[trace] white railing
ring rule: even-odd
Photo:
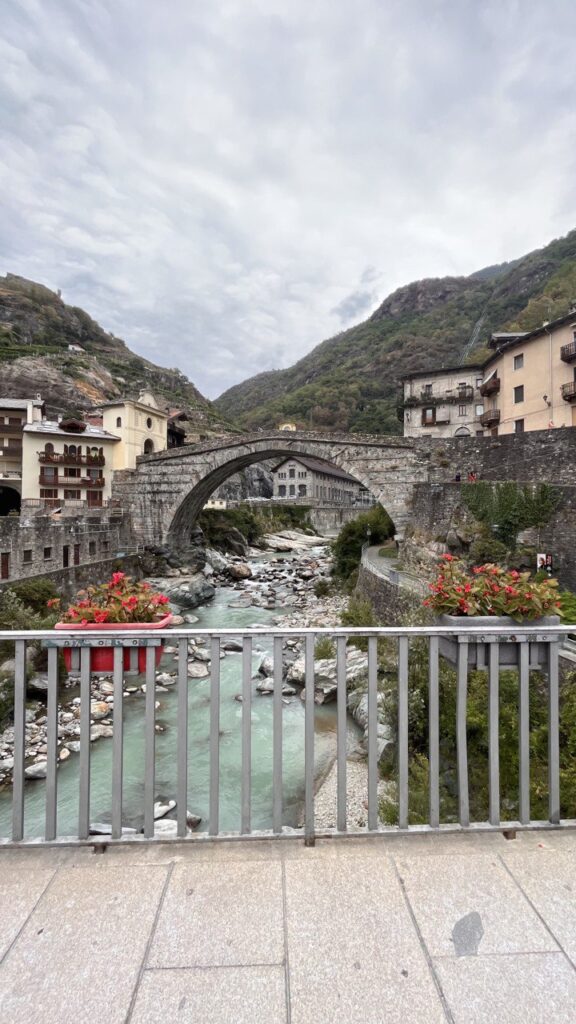
[[[560,706],[558,658],[560,642],[572,627],[466,628],[465,623],[458,627],[272,630],[265,627],[246,631],[181,629],[123,632],[0,632],[0,642],[15,644],[14,731],[11,827],[1,838],[4,843],[22,844],[30,836],[25,817],[29,787],[44,787],[44,828],[34,841],[99,842],[92,834],[91,797],[93,651],[113,647],[112,685],[109,690],[113,723],[111,789],[106,818],[111,832],[100,842],[155,839],[157,689],[157,652],[168,641],[177,647],[175,688],[171,696],[163,691],[161,699],[173,702],[177,733],[173,768],[177,814],[176,837],[188,836],[189,769],[195,752],[189,733],[189,700],[198,681],[189,674],[189,644],[203,642],[209,646],[209,742],[206,837],[220,837],[221,753],[221,654],[223,643],[237,651],[238,681],[241,696],[238,825],[235,836],[263,835],[254,829],[252,815],[254,700],[271,700],[270,780],[273,806],[268,834],[278,837],[300,835],[311,845],[317,834],[350,834],[347,776],[347,748],[350,647],[361,641],[365,648],[364,728],[367,753],[365,834],[410,831],[410,773],[409,716],[412,658],[418,658],[427,696],[429,786],[427,823],[416,829],[473,828],[511,829],[557,826],[574,822],[561,821],[559,722]],[[315,743],[316,705],[315,645],[323,637],[334,644],[335,727],[336,803],[335,828],[317,830],[315,818]],[[302,828],[286,828],[284,773],[284,699],[286,652],[296,641],[302,645],[304,661],[302,684],[303,722]],[[80,708],[78,730],[78,816],[75,834],[62,836],[58,826],[58,775],[71,767],[60,758],[59,711],[62,649],[67,650],[79,677]],[[125,760],[126,676],[137,671],[140,648],[145,648],[144,749],[141,833],[126,836],[123,807],[126,770],[135,771]],[[488,742],[485,767],[489,794],[488,820],[473,821],[470,811],[470,782],[468,768],[468,684],[470,667],[487,664]],[[47,670],[45,782],[27,782],[26,651],[30,642],[47,647]],[[499,688],[502,665],[517,671],[519,753],[517,818],[508,821],[501,805],[500,788]],[[547,691],[548,761],[545,785],[548,811],[545,821],[532,819],[530,803],[530,673],[538,668]],[[443,815],[441,796],[441,659],[454,663],[456,818],[448,822]],[[395,798],[398,825],[383,824],[379,796],[383,679],[389,695],[391,673],[395,674]],[[273,655],[268,699],[257,696],[253,673],[253,644],[268,639]],[[383,657],[380,644],[389,645]]]

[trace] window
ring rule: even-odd
[[[110,543],[108,539],[102,539],[101,542],[101,549],[106,552],[109,548],[109,543]]]
[[[51,443],[46,443],[44,449],[45,453],[48,454],[53,454],[54,452],[54,445]]]
[[[66,476],[74,478],[79,478],[81,475],[81,469],[78,467],[71,467],[66,470]]]
[[[465,405],[459,405],[459,416],[462,417],[466,417],[467,415],[467,406]]]
[[[524,358],[523,353],[514,356],[513,367],[515,371],[523,368],[524,362]]]
[[[422,412],[422,425],[433,425],[435,422],[435,408],[424,408]]]
[[[289,471],[289,477],[290,479],[294,479],[295,477],[295,470],[294,468],[290,468]]]
[[[24,564],[28,564],[32,563],[32,550],[30,549],[24,549],[23,554],[23,562]]]
[[[96,554],[96,542],[94,541],[89,541],[89,555],[92,556]]]
[[[432,395],[432,384],[425,384],[423,387],[423,394],[430,396]]]
[[[52,466],[44,466],[41,471],[44,479],[48,481],[55,481],[57,478],[57,469]]]
[[[101,476],[101,471],[97,468],[92,468],[88,469],[88,479],[95,480],[99,480]]]
[[[295,485],[290,485],[289,488],[289,495],[291,496],[295,496]]]
[[[153,422],[151,417],[147,417],[146,424],[146,425],[148,429],[152,429]]]
[[[524,387],[525,386],[522,385],[514,387],[514,404],[522,403],[524,400]]]
[[[58,497],[58,490],[54,488],[40,488],[40,498],[57,499]]]
[[[64,489],[64,500],[80,500],[81,496],[81,493],[79,489]]]
[[[483,404],[476,405],[475,412],[476,417],[478,417],[482,415],[484,411],[484,407]]]
[[[43,556],[45,560],[48,560],[52,558],[52,548],[50,547],[44,547],[43,552]]]
[[[483,378],[481,377],[477,378],[476,379],[476,388],[478,388],[482,385],[483,381]]]
[[[520,419],[515,421],[515,433],[520,433],[524,432],[524,419]]]
[[[10,575],[10,552],[2,552],[0,559],[0,579],[8,579]]]
[[[484,435],[484,431],[482,430],[477,430],[476,432],[476,436],[479,437],[483,437]]]
[[[116,428],[121,428],[122,426],[122,419],[121,417],[117,417],[116,420]]]
[[[306,484],[300,484],[298,487],[298,497],[302,497],[306,496],[307,490]]]
[[[281,497],[285,497],[286,495],[286,485],[282,484],[281,483],[278,490],[280,498]]]

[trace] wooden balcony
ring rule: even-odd
[[[561,390],[562,392],[562,396],[565,401],[572,402],[576,401],[576,380],[565,383],[562,386]]]
[[[105,477],[96,478],[82,477],[69,477],[65,475],[61,475],[57,477],[47,477],[41,473],[39,477],[39,482],[42,487],[60,487],[73,488],[86,487],[96,489],[102,489],[105,485]]]
[[[0,424],[0,436],[18,435],[22,435],[24,423],[18,424]]]
[[[499,409],[491,409],[485,411],[480,417],[480,423],[485,427],[494,427],[500,422],[501,412]]]
[[[560,354],[562,360],[567,363],[572,363],[576,362],[576,341],[574,341],[561,347]]]
[[[501,385],[500,377],[494,376],[479,386],[480,394],[484,397],[499,393]]]

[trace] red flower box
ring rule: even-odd
[[[73,632],[117,631],[123,634],[136,630],[147,630],[166,629],[170,624],[173,617],[171,613],[158,621],[141,623],[136,622],[112,623],[97,623],[77,624],[60,622],[55,624],[55,629]],[[103,640],[103,646],[91,648],[91,671],[96,672],[112,672],[114,660],[114,647],[105,646]],[[146,647],[138,647],[138,672],[143,673],[146,667]],[[134,648],[126,647],[123,654],[123,666],[125,671],[130,670],[131,652]],[[63,648],[64,660],[67,670],[71,669],[73,648]],[[155,648],[155,662],[158,667],[162,655],[162,646]]]

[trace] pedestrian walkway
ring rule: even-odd
[[[509,842],[498,834],[429,835],[321,841],[311,850],[298,841],[253,841],[122,846],[97,855],[89,848],[0,851],[0,1019],[3,1024],[128,1024],[411,1024],[545,1024],[576,1020],[576,833],[547,831],[521,834]]]
[[[398,560],[380,555],[382,544],[363,548],[362,557],[362,562],[370,571],[386,580],[394,585],[420,596],[429,593],[428,582],[422,578],[398,568]]]

